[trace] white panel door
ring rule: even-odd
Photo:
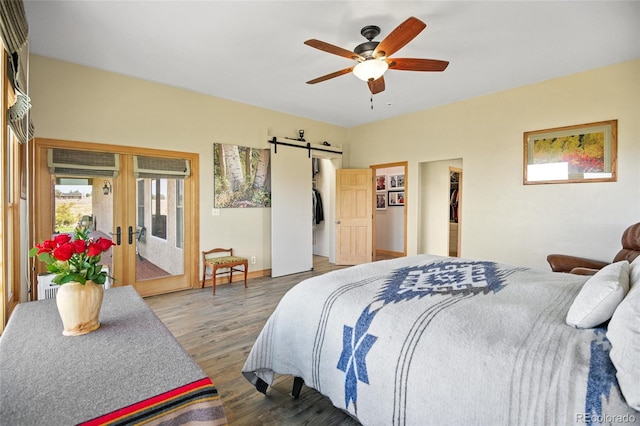
[[[271,180],[272,200],[271,215],[272,219],[271,238],[272,249],[271,270],[272,277],[276,277],[311,270],[313,266],[312,241],[312,176],[311,159],[308,154],[308,150],[281,145],[271,145]]]

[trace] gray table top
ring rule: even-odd
[[[63,327],[54,299],[20,304],[13,313],[0,340],[0,425],[72,424],[91,419],[205,377],[207,376],[190,357],[132,287],[126,286],[105,290],[100,318],[101,328],[83,336],[62,336]]]

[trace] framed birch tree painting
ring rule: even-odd
[[[238,208],[271,207],[270,155],[270,150],[227,144],[220,144],[214,143],[214,208]]]

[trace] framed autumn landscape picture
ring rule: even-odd
[[[617,162],[617,119],[599,122],[527,132],[524,133],[524,184],[572,183],[591,182],[613,182],[617,180],[616,170]]]

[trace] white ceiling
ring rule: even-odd
[[[150,1],[40,1],[24,0],[30,30],[30,53],[123,74],[342,126],[349,127],[628,60],[640,58],[640,1]],[[386,90],[373,97],[373,111],[367,84],[347,74],[312,86],[304,83],[313,78],[351,66],[351,61],[304,45],[303,41],[313,38],[351,50],[365,40],[359,30],[367,24],[381,27],[380,41],[410,15],[427,23],[427,28],[393,56],[449,60],[450,64],[444,73],[389,71],[385,74]]]

